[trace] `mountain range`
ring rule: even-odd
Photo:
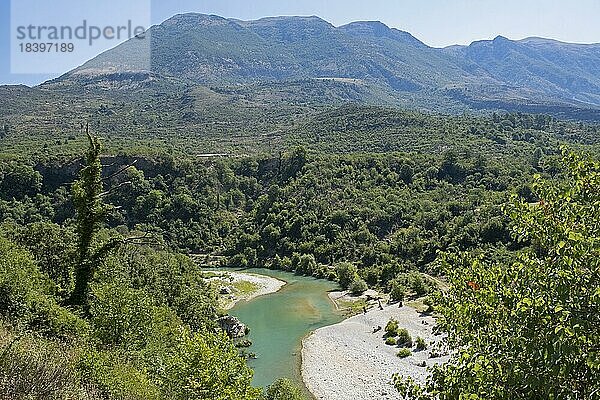
[[[562,119],[600,122],[600,44],[568,44],[549,39],[531,38],[515,41],[503,37],[475,42],[467,46],[430,47],[408,33],[377,22],[356,22],[337,27],[317,17],[276,17],[245,21],[200,14],[180,14],[150,28],[147,33],[150,40],[131,39],[56,78],[35,87],[0,85],[0,143],[5,151],[14,154],[33,151],[40,154],[73,153],[86,143],[75,140],[86,122],[94,132],[102,134],[106,146],[117,153],[132,148],[151,153],[158,147],[185,148],[185,152],[249,154],[259,149],[281,149],[292,143],[305,143],[309,134],[317,144],[322,138],[334,138],[342,132],[355,135],[391,128],[398,120],[387,116],[399,111],[457,115],[501,111],[546,114]],[[423,119],[402,116],[399,129],[408,125],[420,132]],[[410,142],[431,141],[430,131],[422,138],[410,136]],[[434,134],[443,139],[443,128],[438,126]],[[402,140],[391,147],[401,151]],[[333,128],[327,117],[337,121]]]
[[[544,38],[529,38],[515,41],[499,36],[492,40],[477,41],[467,46],[430,47],[407,32],[389,27],[380,22],[355,22],[337,27],[318,17],[275,17],[246,21],[193,13],[177,15],[149,29],[150,42],[132,39],[102,54],[58,78],[42,85],[47,88],[81,85],[119,86],[159,79],[168,79],[209,86],[246,85],[292,82],[302,80],[335,81],[342,87],[353,86],[354,95],[349,100],[414,107],[434,111],[448,111],[466,109],[520,109],[528,111],[600,110],[600,44],[572,44]],[[145,60],[150,54],[150,68]]]

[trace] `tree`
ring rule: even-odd
[[[262,390],[251,386],[253,371],[246,363],[245,359],[239,356],[238,351],[234,345],[225,334],[184,332],[168,349],[164,359],[155,368],[156,380],[162,383],[164,392],[172,399],[191,400],[202,399],[225,400],[260,400]]]
[[[32,197],[42,189],[42,178],[41,174],[30,166],[11,162],[0,166],[0,198],[7,200],[15,199],[20,200],[27,196]]]
[[[398,173],[399,177],[405,184],[409,184],[412,183],[414,172],[413,168],[407,163],[403,163],[400,168]]]
[[[368,289],[368,285],[367,284],[363,279],[359,278],[357,278],[350,284],[349,289],[353,295],[359,295],[363,293]]]
[[[87,302],[88,286],[93,275],[95,258],[92,247],[94,238],[99,230],[107,212],[107,207],[101,199],[103,189],[101,173],[102,167],[100,160],[100,154],[101,146],[98,139],[86,132],[89,140],[89,148],[85,158],[85,165],[80,172],[80,179],[74,183],[72,196],[76,211],[76,232],[78,237],[77,244],[78,252],[75,273],[75,287],[70,299],[70,304],[76,306],[84,306]]]
[[[358,277],[357,268],[352,264],[347,262],[343,262],[338,264],[335,268],[335,275],[336,273],[338,283],[344,288],[347,289],[353,281],[354,282]]]
[[[459,163],[457,154],[452,150],[449,150],[445,152],[438,174],[439,179],[446,179],[452,182],[459,182],[463,177],[464,172],[462,167]]]
[[[76,257],[75,236],[71,229],[63,228],[56,224],[39,222],[30,224],[16,230],[13,236],[15,240],[21,245],[27,248],[33,256],[41,271],[46,274],[52,279],[56,286],[57,294],[66,299],[72,288],[72,274],[73,264]]]
[[[291,154],[287,155],[286,160],[286,170],[283,177],[285,179],[293,178],[299,173],[307,162],[307,150],[303,147],[298,147],[293,150]]]
[[[277,380],[267,388],[266,393],[265,400],[303,400],[304,398],[301,391],[294,383],[294,382],[287,378],[281,378]]]
[[[391,286],[390,297],[393,301],[397,301],[402,302],[404,299],[406,293],[406,289],[404,285],[400,282],[397,280],[393,280]]]
[[[421,275],[417,272],[414,272],[409,275],[409,280],[411,289],[414,291],[417,296],[422,296],[426,294],[427,292],[427,288],[423,279]]]
[[[76,213],[77,255],[75,274],[75,286],[68,301],[69,305],[81,307],[84,312],[88,312],[88,299],[89,283],[93,278],[96,268],[111,251],[121,245],[127,243],[140,244],[149,243],[144,241],[146,234],[140,237],[132,237],[125,239],[118,235],[110,238],[102,243],[96,243],[96,237],[109,212],[113,207],[104,203],[103,198],[123,186],[131,185],[131,181],[121,182],[106,192],[103,191],[103,182],[119,175],[132,168],[136,161],[122,168],[106,178],[102,179],[102,165],[100,159],[101,146],[99,140],[91,135],[86,126],[86,132],[89,142],[89,148],[85,158],[85,165],[80,172],[80,178],[73,184],[72,195]]]
[[[517,260],[509,264],[489,261],[480,256],[464,254],[447,255],[443,265],[452,288],[436,298],[436,309],[442,315],[438,321],[440,328],[448,334],[448,344],[456,350],[449,363],[431,368],[432,375],[424,386],[415,385],[412,381],[396,377],[396,385],[402,394],[412,399],[598,399],[600,389],[600,251],[600,164],[572,154],[563,153],[563,162],[567,170],[561,182],[545,182],[537,175],[533,188],[541,200],[533,204],[515,198],[510,208],[514,237],[529,246],[518,255]]]

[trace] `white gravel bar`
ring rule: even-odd
[[[434,336],[432,330],[436,323],[433,317],[420,314],[413,307],[390,305],[381,310],[377,309],[347,319],[337,324],[318,329],[303,340],[302,355],[302,377],[308,389],[317,399],[332,400],[340,400],[401,399],[392,383],[393,374],[398,373],[404,376],[409,376],[418,381],[423,382],[427,375],[427,369],[419,364],[425,362],[427,366],[446,361],[448,357],[430,358],[430,351],[432,344],[441,340],[441,336]],[[423,351],[416,351],[413,346],[413,355],[405,358],[397,358],[398,347],[385,345],[384,340],[384,330],[374,333],[373,328],[379,326],[383,328],[392,317],[399,321],[399,328],[406,328],[415,342],[417,336],[424,338],[428,347]]]

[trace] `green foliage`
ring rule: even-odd
[[[92,290],[92,298],[90,302],[90,313],[95,337],[97,337],[103,345],[122,346],[133,349],[138,349],[144,347],[151,332],[154,309],[151,301],[145,291],[132,289],[126,286],[113,283],[96,285]]]
[[[430,278],[412,270],[411,272],[398,274],[396,278],[390,282],[389,286],[391,287],[390,293],[396,288],[400,291],[410,287],[410,290],[415,296],[420,297],[433,292],[436,288],[436,284]]]
[[[397,338],[396,338],[398,346],[411,347],[412,347],[412,339],[407,329],[403,328],[399,328],[401,329],[397,329]]]
[[[42,272],[48,276],[56,285],[57,294],[64,300],[72,290],[74,262],[76,258],[76,242],[73,231],[68,228],[63,228],[56,224],[45,222],[38,222],[19,227],[12,227],[9,234],[12,240],[24,247],[31,253],[36,263]]]
[[[112,288],[107,294],[113,293],[117,294],[119,286],[126,290],[142,290],[140,301],[145,301],[149,304],[167,306],[185,323],[194,329],[199,330],[211,329],[215,326],[213,320],[216,313],[216,290],[205,281],[200,267],[193,262],[188,256],[162,251],[158,251],[149,247],[130,244],[121,246],[110,254],[98,267],[97,280],[105,283]]]
[[[421,275],[417,273],[414,273],[409,276],[410,286],[413,291],[417,296],[421,296],[425,295],[428,291]]]
[[[391,285],[390,297],[392,301],[399,301],[399,302],[403,301],[406,294],[406,290],[405,286],[401,283],[397,281],[393,281],[392,280]]]
[[[244,359],[238,356],[237,350],[231,341],[223,334],[211,334],[207,333],[202,335],[198,334],[185,334],[178,338],[172,351],[167,354],[167,367],[162,371],[156,371],[164,385],[163,391],[174,399],[204,399],[208,397],[217,400],[227,400],[233,398],[243,400],[255,400],[259,398],[262,390],[251,387],[252,371],[246,364]]]
[[[386,336],[393,337],[397,336],[398,328],[398,322],[395,318],[391,318],[387,323],[385,327]]]
[[[397,353],[397,357],[401,358],[405,358],[410,356],[412,355],[412,351],[410,349],[406,348],[401,348]]]
[[[14,162],[2,164],[0,167],[0,198],[4,200],[13,200],[11,199],[21,200],[26,196],[33,197],[42,187],[42,176],[39,172],[34,170],[31,166]]]
[[[349,288],[352,282],[358,279],[357,268],[353,264],[345,262],[346,263],[341,263],[335,266],[335,272],[337,279],[338,283],[344,288]]]
[[[448,364],[433,367],[431,376],[425,386],[421,387],[397,377],[397,386],[403,394],[416,399],[461,398],[512,399],[549,398],[556,399],[596,398],[600,387],[600,360],[596,346],[599,340],[600,228],[600,164],[566,152],[564,158],[565,173],[558,181],[548,182],[537,176],[533,188],[540,200],[534,204],[515,198],[509,210],[515,236],[529,246],[520,252],[516,261],[504,263],[471,254],[447,255],[443,266],[452,287],[436,299],[436,309],[442,316],[437,322],[448,335],[448,344],[457,351]]]
[[[367,284],[363,279],[359,278],[358,278],[351,283],[349,287],[350,292],[355,295],[359,295],[363,293],[368,289],[368,285]]]
[[[294,382],[287,378],[281,378],[276,380],[273,384],[269,385],[266,391],[265,400],[301,400],[305,399],[301,391]]]
[[[86,155],[85,165],[80,172],[80,179],[73,184],[73,201],[76,211],[76,218],[77,248],[78,252],[75,273],[75,286],[70,299],[71,304],[86,309],[89,283],[93,276],[97,261],[92,249],[94,238],[103,223],[107,210],[101,199],[103,194],[102,175],[102,167],[100,159],[100,153],[101,147],[98,139],[88,134],[89,143],[89,149]]]
[[[415,341],[416,345],[416,349],[420,351],[425,350],[427,347],[427,345],[425,341],[426,340],[421,337],[417,337]]]
[[[0,394],[0,398],[7,399],[26,399],[30,398],[56,400],[82,398],[91,399],[98,399],[102,398],[91,385],[84,386],[78,378],[76,371],[76,363],[77,355],[72,346],[67,344],[41,338],[28,334],[17,334],[4,324],[0,322]]]
[[[8,319],[20,327],[34,329],[48,336],[67,338],[86,334],[87,328],[87,323],[56,303],[56,299],[52,296],[53,284],[47,277],[42,274],[29,253],[10,242],[0,236],[0,312],[4,318]]]
[[[100,351],[93,349],[84,349],[78,360],[77,367],[77,371],[83,378],[85,382],[94,386],[103,398],[116,399],[129,399],[140,400],[145,399],[156,400],[166,398],[160,394],[160,390],[157,384],[151,381],[149,376],[143,369],[139,368],[120,353],[107,351]]]
[[[388,345],[392,346],[397,344],[396,338],[391,336],[387,337],[386,336],[385,343],[387,345]]]

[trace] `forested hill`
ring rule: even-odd
[[[250,21],[243,21],[202,14],[181,14],[149,29],[150,42],[133,39],[97,56],[80,67],[45,85],[46,88],[96,84],[113,87],[129,83],[169,78],[211,86],[331,79],[353,85],[362,93],[354,98],[364,102],[377,102],[445,112],[470,109],[502,109],[528,111],[572,111],[600,108],[600,44],[570,44],[547,39],[533,38],[515,41],[500,36],[492,40],[477,41],[468,46],[453,46],[442,49],[430,47],[407,32],[389,27],[380,22],[356,22],[337,27],[317,17],[276,17]],[[145,62],[149,50],[151,59],[150,72]]]

